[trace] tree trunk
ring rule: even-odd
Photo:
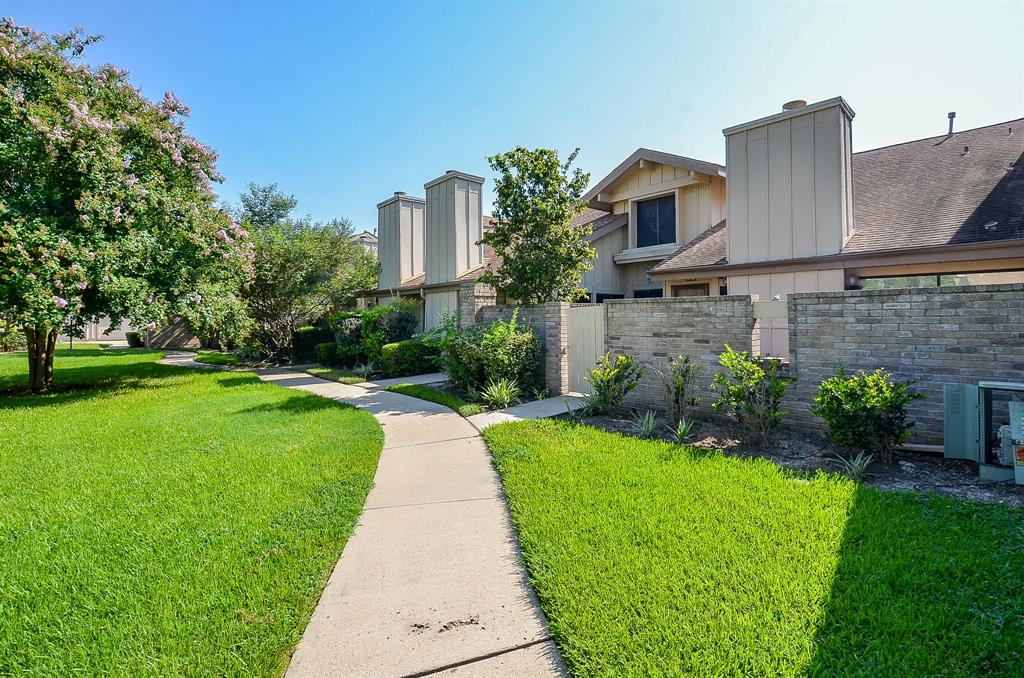
[[[24,328],[28,347],[29,371],[29,385],[31,393],[44,393],[50,390],[52,385],[53,363],[57,335],[51,328]]]

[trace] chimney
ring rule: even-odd
[[[378,252],[380,267],[378,288],[396,288],[406,281],[420,275],[424,272],[425,251],[424,246],[425,201],[421,198],[412,197],[401,191],[395,191],[392,197],[378,204],[378,226],[376,230],[378,237]]]
[[[953,134],[954,120],[956,116],[956,112],[954,111],[948,113],[948,132],[947,136],[952,136]]]
[[[481,266],[483,262],[483,247],[478,244],[483,236],[482,190],[484,178],[455,170],[448,170],[445,174],[425,184],[426,198],[426,250],[429,254],[426,263],[426,283],[450,282],[462,275]]]
[[[852,120],[855,114],[841,96],[811,104],[798,100],[787,103],[782,112],[722,130],[726,138],[728,254],[730,264],[788,259],[797,257],[837,254],[853,227],[852,162]]]

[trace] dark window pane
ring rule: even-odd
[[[599,303],[609,299],[623,299],[625,294],[617,293],[598,293],[596,296],[596,302]]]
[[[637,247],[644,247],[658,244],[658,206],[657,201],[643,201],[637,203]]]
[[[674,243],[676,239],[675,236],[675,203],[674,196],[669,195],[659,199],[658,204],[659,221],[658,244]]]
[[[633,294],[633,298],[659,298],[663,296],[663,290],[659,287],[654,289],[650,289],[634,290]]]

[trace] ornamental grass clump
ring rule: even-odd
[[[771,433],[785,413],[781,408],[781,402],[785,395],[791,380],[778,376],[778,362],[751,356],[748,351],[737,352],[726,344],[726,351],[719,356],[719,363],[725,370],[716,374],[711,388],[719,398],[712,406],[714,410],[731,416],[750,430],[763,445],[769,442]]]
[[[893,463],[895,448],[907,439],[914,423],[909,419],[908,407],[912,402],[925,398],[922,394],[912,391],[911,387],[915,381],[895,381],[892,374],[882,369],[869,373],[862,371],[852,375],[846,373],[843,367],[839,367],[835,376],[821,382],[811,411],[826,422],[828,439],[855,452],[878,453],[882,462],[889,464]]]

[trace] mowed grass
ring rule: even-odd
[[[309,374],[316,377],[349,385],[363,383],[367,380],[346,371],[334,368],[320,367],[315,367],[304,370]]]
[[[201,363],[226,366],[235,366],[239,364],[238,358],[234,355],[230,353],[215,351],[198,351],[195,356],[194,360]]]
[[[1024,675],[1024,511],[933,495],[874,491],[832,474],[798,477],[764,460],[741,460],[659,442],[633,439],[566,422],[543,421],[506,424],[484,430],[504,483],[533,585],[571,671],[578,676],[698,675],[957,676]]]
[[[457,395],[424,385],[408,384],[395,384],[385,388],[385,390],[394,392],[443,405],[455,411],[464,417],[469,417],[486,411],[481,405],[467,402]]]
[[[382,445],[382,431],[369,414],[317,397],[262,383],[250,374],[194,370],[157,365],[158,352],[85,350],[59,352],[56,363],[57,394],[0,398],[0,675],[74,675],[281,675],[362,508]],[[0,389],[24,384],[27,360],[24,353],[0,356]]]

